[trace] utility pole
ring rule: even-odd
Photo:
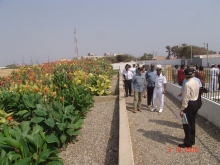
[[[191,66],[192,64],[192,44],[191,46]]]
[[[78,59],[79,56],[78,55],[78,48],[76,34],[76,28],[74,28],[74,38],[75,52],[75,57],[76,55]]]
[[[209,63],[208,56],[209,52],[208,54],[208,42],[207,44],[207,67],[209,67]]]

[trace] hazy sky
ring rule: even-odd
[[[102,55],[105,53],[127,53],[136,56],[140,56],[144,53],[150,53],[157,52],[157,56],[162,55],[167,56],[165,46],[169,45],[172,46],[184,43],[200,46],[204,46],[204,43],[208,43],[210,50],[220,52],[220,0],[61,0],[0,0],[0,66],[16,63],[21,64],[23,58],[25,63],[30,64],[32,58],[33,62],[47,62],[49,57],[50,61],[58,60],[62,58],[71,59],[74,57],[74,28],[76,28],[79,55],[84,56],[91,52],[95,55]]]

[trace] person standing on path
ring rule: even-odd
[[[136,110],[140,111],[141,113],[141,108],[140,110],[142,98],[142,93],[144,92],[146,84],[145,74],[142,74],[143,70],[143,68],[138,68],[138,74],[133,77],[132,80],[132,92],[134,92],[134,108],[133,113],[134,113],[138,112]]]
[[[178,65],[175,65],[174,69],[173,67],[173,79],[175,84],[178,83]]]
[[[220,65],[219,63],[218,68],[219,72],[218,79],[219,86],[218,90],[220,90]]]
[[[199,68],[199,71],[195,73],[195,78],[196,76],[199,80],[200,78],[201,84],[202,82],[202,87],[205,87],[206,74],[203,67],[201,65]]]
[[[189,124],[183,124],[183,127],[185,135],[184,142],[183,144],[179,144],[178,146],[182,148],[189,147],[193,147],[191,146],[195,144],[195,125],[196,115],[198,111],[199,106],[198,102],[197,98],[198,100],[200,86],[198,82],[193,78],[193,73],[192,69],[185,69],[184,72],[185,76],[187,80],[186,84],[184,86],[182,96],[182,104],[180,114],[180,115],[183,119],[185,113],[188,123]]]
[[[130,97],[131,95],[131,82],[133,77],[133,73],[129,70],[129,67],[126,67],[126,69],[123,74],[125,86],[125,91],[126,95],[124,96],[128,97],[128,92]]]
[[[166,85],[167,81],[165,76],[163,76],[161,72],[162,68],[161,67],[157,67],[157,73],[155,79],[155,87],[153,93],[153,107],[151,111],[155,111],[156,109],[157,98],[158,99],[160,100],[160,106],[159,113],[162,113],[163,109],[164,101],[164,95],[166,92]]]
[[[219,72],[217,68],[215,68],[215,64],[213,64],[211,65],[210,74],[209,89],[210,92],[213,93],[211,92],[216,92],[217,88],[217,81]]]
[[[154,86],[154,82],[156,73],[154,64],[151,64],[151,69],[148,70],[145,75],[147,83],[147,107],[150,108],[153,95]]]
[[[185,79],[184,74],[185,65],[181,65],[181,69],[179,70],[178,71],[178,82],[181,87],[184,79]]]

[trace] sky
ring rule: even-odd
[[[184,43],[203,47],[204,43],[208,43],[209,49],[220,53],[220,0],[61,0],[0,0],[0,67],[12,64],[33,63],[40,63],[59,60],[62,58],[71,59],[76,56],[74,42],[74,28],[76,28],[76,33],[78,48],[78,54],[81,56],[86,56],[90,53],[101,56],[105,53],[124,53],[139,57],[146,53],[156,53],[157,56],[167,56],[166,46],[180,45]]]

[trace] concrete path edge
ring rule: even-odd
[[[131,140],[129,123],[128,118],[126,106],[126,103],[124,93],[123,83],[122,74],[121,70],[119,70],[119,158],[118,156],[119,165],[134,165],[133,153]]]

